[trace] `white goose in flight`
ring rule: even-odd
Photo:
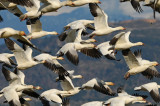
[[[27,25],[28,31],[31,33],[27,35],[27,38],[31,40],[31,39],[35,39],[40,38],[47,35],[57,35],[59,34],[55,31],[47,32],[49,31],[43,31],[42,29],[42,25],[40,21],[41,20],[36,20],[36,22],[32,22],[32,19],[28,19],[27,21]]]
[[[12,105],[21,106],[21,104],[19,100],[19,96],[23,94],[21,93],[25,90],[40,89],[39,85],[38,87],[34,87],[33,85],[26,85],[21,83],[21,78],[19,76],[8,70],[3,67],[2,66],[2,71],[7,81],[9,81],[9,86],[6,87],[1,90],[0,93],[3,97],[4,96],[8,103]],[[10,96],[11,95],[13,96]]]
[[[64,27],[64,31],[65,31],[71,28],[72,26],[78,24],[76,23],[81,23],[88,29],[95,30],[94,26],[92,25],[94,22],[94,20],[90,20],[80,19],[82,20],[77,20],[70,23],[65,26]],[[78,26],[78,28],[79,28],[79,27]]]
[[[85,32],[87,26],[89,25],[91,28],[91,25],[86,23],[89,23],[85,21],[87,20],[83,21],[84,20],[78,20],[80,21],[75,21],[71,23],[66,26],[65,27],[66,31],[65,31],[61,34],[59,35],[59,39],[60,41],[64,41],[64,39],[66,43],[73,42],[81,42],[86,43],[97,42],[95,41],[97,40],[93,39],[82,40],[82,35],[84,35],[88,32]]]
[[[14,54],[6,53],[1,53],[0,56],[0,63],[5,63],[7,66],[12,67],[12,65],[16,65],[16,63],[14,63],[14,61],[10,58],[14,56]]]
[[[72,82],[71,78],[68,76],[63,75],[59,75],[60,82],[61,88],[64,90],[62,91],[66,91],[70,92],[67,94],[63,94],[60,96],[65,97],[72,96],[80,92],[81,91],[80,87],[75,87]]]
[[[0,0],[3,2],[10,2],[20,5],[30,7],[34,6],[33,5],[33,4],[31,0]]]
[[[68,6],[75,7],[82,6],[86,4],[93,3],[100,3],[101,4],[100,0],[69,0],[67,1],[72,1],[73,3],[73,5],[66,5]]]
[[[113,28],[108,26],[108,16],[98,5],[94,3],[90,3],[89,6],[91,14],[94,16],[94,21],[95,31],[93,31],[90,35],[91,39],[92,38],[95,36],[99,36],[106,35],[113,32],[114,31],[121,30],[125,30],[125,28],[121,26],[119,27]]]
[[[32,42],[27,39],[29,38],[26,38],[26,35],[24,31],[15,30],[15,29],[8,27],[6,28],[4,28],[0,29],[0,38],[7,38],[11,37],[15,39],[21,43],[25,44],[41,52],[45,52],[45,51],[38,49],[35,45],[31,43]]]
[[[142,71],[142,76],[143,74],[146,78],[150,79],[153,79],[155,77],[159,78],[160,76],[160,74],[154,66],[147,68],[143,73]],[[141,52],[142,54],[141,50],[138,50],[134,51],[134,56],[135,54],[136,58],[141,65],[144,65],[150,63],[150,61],[148,60],[142,59]]]
[[[125,33],[123,32],[122,32],[114,36],[110,41],[110,45],[113,45],[114,46],[114,50],[123,50],[128,49],[135,46],[141,46],[145,44],[141,42],[139,42],[133,43],[129,41],[129,38],[131,31],[129,31]]]
[[[104,81],[97,78],[94,78],[90,80],[89,81],[82,85],[81,89],[88,90],[93,89],[99,92],[107,95],[114,96],[115,94],[108,85],[114,85],[114,83],[110,82],[104,82]]]
[[[132,53],[130,49],[125,49],[127,50],[122,50],[122,54],[125,60],[127,65],[128,65],[129,69],[128,73],[127,71],[126,74],[124,76],[125,79],[127,79],[132,75],[133,75],[144,72],[145,71],[150,67],[160,65],[158,63],[154,61],[155,62],[149,62],[146,64],[140,64],[133,53]]]
[[[40,18],[42,14],[40,10],[39,12],[40,5],[40,1],[38,0],[30,0],[33,2],[33,6],[31,7],[25,7],[25,8],[27,12],[19,17],[20,20],[23,21],[28,18],[33,19],[39,19]]]
[[[150,95],[155,102],[160,102],[160,98],[159,91],[160,85],[159,85],[155,82],[149,82],[151,83],[144,84],[138,87],[135,87],[134,90],[139,91],[146,91],[150,93]]]
[[[39,11],[43,12],[41,13],[55,12],[60,8],[67,5],[70,6],[75,4],[71,1],[67,0],[62,2],[59,0],[40,0],[43,4],[39,9]]]
[[[45,91],[42,93],[41,93],[40,97],[39,97],[43,105],[47,105],[48,106],[57,104],[55,105],[61,105],[62,103],[62,96],[60,95],[64,94],[68,94],[69,92],[67,91],[63,91],[55,89],[52,89]]]
[[[75,65],[78,65],[79,61],[79,59],[77,51],[79,51],[83,53],[88,56],[96,58],[100,58],[101,57],[101,53],[96,49],[95,50],[95,45],[93,44],[83,44],[76,42],[74,43],[68,43],[63,46],[57,53],[58,56],[61,56],[66,55],[67,59]]]

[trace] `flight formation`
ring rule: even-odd
[[[160,64],[156,61],[150,61],[142,58],[143,53],[141,49],[133,51],[129,48],[133,48],[136,46],[142,46],[145,44],[140,41],[134,42],[130,42],[130,38],[131,31],[124,31],[128,28],[121,26],[111,27],[108,23],[108,15],[103,11],[99,5],[99,4],[104,2],[103,1],[95,0],[68,0],[64,1],[56,0],[0,0],[0,11],[6,10],[10,13],[15,15],[21,21],[26,21],[26,25],[29,32],[27,35],[24,31],[16,30],[10,27],[7,27],[0,29],[0,39],[4,39],[6,47],[11,53],[0,53],[0,60],[2,73],[9,85],[0,90],[0,97],[4,97],[5,101],[0,104],[9,104],[9,106],[30,106],[28,101],[32,101],[30,97],[36,98],[44,106],[73,106],[70,102],[70,97],[84,91],[93,90],[101,95],[106,95],[110,97],[110,99],[103,101],[89,101],[86,103],[81,104],[81,106],[125,106],[131,105],[135,103],[140,103],[146,106],[156,106],[156,103],[160,103],[160,96],[159,91],[160,85],[156,82],[152,82],[152,79],[156,78],[160,78],[160,74],[156,68]],[[83,75],[74,75],[74,70],[70,69],[66,69],[60,62],[63,61],[64,57],[72,64],[78,67],[80,61],[79,56],[80,52],[87,56],[97,59],[96,61],[101,58],[105,58],[110,60],[118,62],[122,60],[116,58],[116,54],[120,51],[127,65],[128,69],[124,75],[123,79],[128,80],[132,77],[137,74],[142,74],[144,77],[144,79],[149,79],[151,82],[140,85],[135,86],[134,90],[139,92],[133,95],[126,92],[122,86],[118,87],[116,92],[113,90],[111,86],[115,86],[116,82],[104,81],[101,79],[96,77],[91,79],[85,83],[76,87],[72,81],[75,79],[79,79],[83,78]],[[55,31],[46,31],[42,29],[42,24],[40,20],[43,15],[50,12],[57,12],[57,10],[66,6],[69,8],[79,7],[84,5],[88,5],[90,12],[93,17],[93,20],[89,20],[85,19],[77,20],[67,24],[64,28],[61,34]],[[22,72],[38,64],[42,64],[58,76],[53,80],[61,85],[62,90],[55,88],[49,88],[45,91],[39,94],[36,90],[40,90],[44,87],[26,84],[25,83],[25,74]],[[57,53],[53,55],[48,51],[42,49],[33,44],[31,40],[38,39],[43,39],[43,37],[48,35],[54,35],[52,37],[57,37],[58,40],[65,43],[57,52]],[[146,6],[150,6],[153,10],[153,16],[155,19],[155,11],[159,12],[159,0],[120,0],[119,2],[131,2],[131,4],[136,11],[140,13],[143,12],[139,2],[144,2]],[[109,36],[113,32],[117,33],[112,38],[105,42],[101,42],[97,45],[93,44],[97,42],[96,37]],[[20,6],[26,9],[26,13],[21,12],[18,6]],[[7,21],[7,19],[3,19],[3,15],[0,15],[0,25],[3,21]],[[32,52],[36,52],[37,50],[39,54],[35,56],[32,56]],[[148,95],[143,95],[140,91],[146,91]],[[147,100],[148,96],[151,96],[152,102]]]

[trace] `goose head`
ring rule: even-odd
[[[121,26],[117,27],[112,29],[116,31],[117,30],[125,30],[127,29]]]
[[[56,59],[61,60],[65,59],[62,57],[57,57]]]
[[[66,6],[74,6],[75,4],[71,1],[67,1],[66,4]]]
[[[23,31],[19,31],[19,35],[22,36],[26,36],[25,32]]]
[[[106,85],[113,85],[111,86],[116,85],[112,82],[105,82]]]
[[[145,44],[142,42],[138,42],[133,44],[136,46],[143,46]]]
[[[33,89],[39,90],[42,89],[40,86],[33,86]]]

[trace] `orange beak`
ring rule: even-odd
[[[98,1],[99,4],[102,4],[100,3],[102,2]]]

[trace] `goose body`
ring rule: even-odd
[[[91,101],[93,102],[88,102],[81,105],[82,106],[94,106],[92,105],[99,106],[105,106],[103,101]]]
[[[110,87],[107,85],[114,85],[114,83],[110,82],[104,82],[104,81],[97,78],[94,78],[90,80],[89,81],[82,85],[81,89],[83,89],[88,90],[93,89],[99,92],[104,94],[113,96],[114,94]]]
[[[33,4],[31,0],[0,0],[3,2],[10,2],[20,5],[30,7],[34,6],[33,5]]]
[[[47,35],[57,35],[59,34],[55,31],[50,31],[52,32],[47,31],[43,31],[42,29],[42,25],[40,21],[41,20],[37,20],[37,21],[32,23],[30,20],[28,20],[27,25],[28,31],[31,33],[27,35],[27,38],[30,39],[35,39],[40,38]]]
[[[140,64],[133,53],[132,53],[130,49],[125,49],[127,50],[122,50],[122,54],[125,60],[127,65],[128,65],[129,69],[128,73],[127,71],[124,77],[126,78],[124,79],[128,79],[130,75],[135,75],[135,74],[144,72],[147,68],[158,65],[158,63],[156,62],[150,62],[147,64],[140,65]]]
[[[160,85],[159,85],[155,82],[149,82],[151,83],[144,84],[138,87],[136,87],[133,89],[139,91],[143,90],[141,91],[145,91],[149,92],[152,98],[155,102],[160,102],[160,98],[159,91]]]
[[[73,5],[69,5],[72,7],[75,7],[82,6],[86,4],[93,3],[102,3],[98,0],[71,0],[69,1],[73,1]]]
[[[21,70],[23,70],[34,66],[41,63],[44,63],[44,61],[42,62],[38,62],[33,60],[32,55],[32,49],[27,46],[26,45],[26,50],[23,49],[17,44],[11,40],[9,39],[5,39],[5,42],[8,48],[8,49],[12,51],[16,59],[17,63],[17,68]]]
[[[27,12],[19,17],[20,20],[22,21],[28,18],[32,19],[36,18],[34,19],[38,18],[38,20],[41,16],[43,14],[39,11],[38,11],[40,7],[40,1],[38,0],[30,0],[33,2],[33,6],[31,7],[25,7]]]
[[[78,65],[79,61],[77,51],[79,50],[83,53],[89,56],[97,58],[101,57],[101,55],[94,47],[96,46],[93,44],[88,44],[74,43],[68,43],[64,45],[57,53],[57,55],[61,56],[66,55],[67,59],[73,63],[73,64]],[[89,52],[93,51],[91,55]]]
[[[114,36],[112,40],[110,40],[110,44],[113,45],[114,45],[114,49],[117,50],[123,50],[131,48],[131,47],[144,45],[144,43],[140,42],[133,43],[129,41],[129,36],[131,32],[129,31],[125,33],[123,32],[118,34]]]
[[[120,26],[120,27],[113,28],[108,26],[108,17],[106,13],[96,4],[94,3],[90,3],[89,6],[91,14],[95,17],[94,18],[95,31],[93,31],[90,35],[90,37],[92,37],[96,35],[97,36],[107,35],[108,34],[118,30],[124,30],[126,29]]]
[[[42,93],[41,92],[40,99],[43,105],[51,105],[52,103],[52,105],[56,103],[57,104],[61,105],[62,103],[62,99],[61,95],[64,94],[68,94],[68,91],[62,91],[55,89],[52,89],[45,91]]]
[[[18,37],[26,35],[24,31],[19,31],[12,28],[6,27],[8,28],[4,28],[0,29],[0,38],[4,38],[13,37],[19,38]]]
[[[15,64],[11,58],[12,56],[13,58],[14,54],[5,53],[1,53],[3,54],[0,54],[0,63],[4,63],[10,66],[13,64],[14,66]]]
[[[58,0],[49,0],[47,1],[43,0],[39,0],[43,3],[45,3],[40,7],[39,11],[41,11],[43,13],[51,12],[55,12],[60,8],[67,5],[73,5],[73,2],[71,1],[67,1],[69,0],[61,2]]]

